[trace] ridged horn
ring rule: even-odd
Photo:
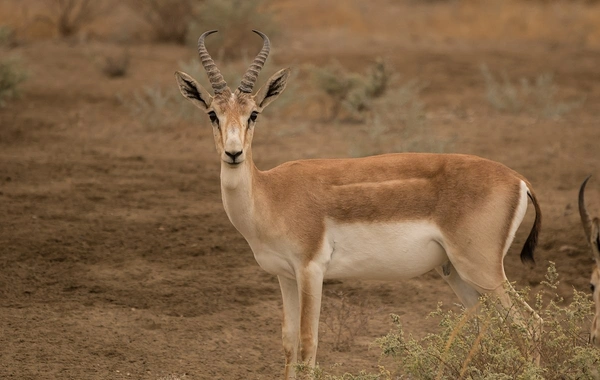
[[[199,38],[198,41],[198,52],[203,66],[207,73],[208,77],[215,94],[219,94],[223,92],[228,88],[223,76],[206,49],[204,41],[205,37],[209,35],[217,32],[217,30],[212,30],[204,32]]]
[[[591,228],[592,226],[590,217],[586,209],[584,198],[584,192],[586,185],[591,176],[590,174],[583,182],[580,188],[579,195],[579,211],[582,223],[586,236],[589,242],[591,235]]]
[[[263,33],[256,30],[252,31],[262,37],[263,41],[263,47],[254,60],[244,75],[238,88],[239,91],[245,93],[252,93],[253,87],[257,80],[260,72],[265,63],[270,51],[270,42],[267,36]]]

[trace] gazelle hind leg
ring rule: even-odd
[[[462,279],[456,270],[449,261],[444,266],[435,268],[436,270],[449,285],[464,306],[468,309],[477,305],[479,298],[481,295],[476,289]]]
[[[538,365],[540,364],[541,356],[539,348],[543,329],[543,320],[520,295],[518,295],[507,279],[504,284],[495,289],[491,294],[497,297],[504,309],[510,311],[512,319],[524,328],[529,334],[534,345],[531,354],[535,363]]]
[[[453,260],[453,264],[460,279],[480,294],[488,294],[498,298],[502,307],[509,312],[514,321],[523,327],[528,333],[533,342],[532,360],[539,365],[540,359],[539,345],[542,329],[542,320],[537,314],[522,298],[513,293],[513,290],[505,275],[502,260],[500,256],[495,265],[491,264],[482,259],[483,255],[478,255],[466,250],[467,254],[461,256],[470,258],[468,260],[454,260],[451,251],[448,256]],[[509,292],[514,294],[517,297],[510,297]],[[525,318],[526,314],[529,318]]]
[[[543,324],[543,320],[527,303],[522,297],[518,295],[504,274],[504,270],[501,266],[501,276],[497,276],[494,282],[488,277],[489,282],[484,282],[481,277],[482,283],[489,284],[498,284],[493,287],[492,286],[482,287],[473,282],[472,277],[478,278],[477,276],[467,277],[465,280],[471,283],[474,289],[483,294],[488,294],[498,299],[500,305],[513,320],[528,332],[529,337],[533,343],[531,355],[533,361],[539,365],[541,357],[539,347]]]

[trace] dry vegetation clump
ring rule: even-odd
[[[317,88],[328,96],[330,105],[330,119],[335,119],[340,117],[342,108],[349,112],[351,117],[361,119],[371,109],[374,100],[383,96],[389,88],[394,76],[393,70],[379,57],[371,66],[369,66],[364,74],[353,72],[347,72],[339,62],[334,61],[327,66],[321,67],[316,67],[312,69],[312,76]]]
[[[10,46],[14,44],[15,42],[15,33],[14,29],[9,26],[5,25],[0,25],[0,47],[3,46]]]
[[[557,118],[567,113],[582,104],[584,100],[583,98],[572,101],[560,101],[555,98],[558,93],[558,87],[554,82],[553,74],[543,73],[537,76],[533,81],[522,77],[518,84],[513,83],[506,73],[502,72],[499,79],[490,71],[486,65],[481,65],[481,71],[485,81],[486,91],[486,97],[490,105],[500,111],[512,113],[519,113],[524,112],[529,113],[546,118]]]
[[[315,87],[327,96],[330,120],[359,122],[358,133],[363,137],[355,139],[351,142],[350,155],[356,157],[401,151],[420,152],[447,152],[451,150],[453,141],[436,136],[427,121],[425,104],[420,98],[420,93],[427,85],[415,79],[398,85],[398,75],[379,57],[363,74],[345,70],[340,63],[335,61],[326,67],[310,69]]]
[[[394,152],[431,152],[442,153],[452,151],[454,140],[450,138],[445,138],[436,134],[427,118],[425,102],[420,99],[420,92],[425,88],[426,84],[413,79],[391,90],[384,96],[374,101],[362,130],[365,139],[356,141],[350,153],[354,156],[361,156]]]
[[[328,294],[327,301],[323,305],[322,315],[321,320],[327,329],[323,335],[326,340],[328,336],[332,341],[334,350],[342,352],[350,351],[357,335],[368,332],[368,322],[375,312],[369,305],[368,301],[361,301],[357,302],[341,290],[338,292],[332,292]]]
[[[102,71],[107,77],[112,78],[123,77],[127,75],[130,65],[130,55],[127,48],[120,53],[115,55],[109,55],[105,56],[101,68]]]
[[[535,325],[532,318],[526,321],[527,328],[516,322],[512,312],[501,307],[499,301],[489,296],[482,296],[479,309],[463,310],[459,312],[445,311],[440,307],[430,315],[440,319],[440,332],[431,334],[421,339],[405,336],[399,316],[391,315],[395,330],[375,342],[382,350],[382,359],[387,359],[398,375],[418,379],[535,379],[543,380],[584,379],[600,379],[600,351],[589,343],[589,328],[591,321],[593,303],[587,294],[573,290],[573,301],[567,304],[556,292],[559,282],[554,263],[550,263],[543,285],[544,289],[535,295],[535,310],[544,319],[544,328],[537,340],[531,337],[529,327]],[[302,365],[298,369],[302,374],[311,376],[315,379],[339,380],[344,379],[392,379],[392,372],[380,366],[380,373],[336,376],[328,374],[321,368],[312,369]],[[519,298],[528,298],[529,290],[510,292],[517,305]],[[541,354],[541,366],[536,365],[533,360],[533,354],[537,349]]]
[[[218,47],[215,56],[221,59],[232,60],[249,57],[253,58],[260,48],[260,38],[250,30],[259,30],[267,35],[271,40],[279,35],[280,29],[274,14],[264,1],[226,0],[205,0],[195,8],[195,17],[190,24],[188,40],[190,44],[195,45],[200,34],[208,30],[217,29],[220,33],[211,37],[211,41],[207,43],[212,52],[211,46]]]
[[[130,112],[132,119],[139,121],[139,122],[150,130],[158,129],[175,119],[176,115],[173,110],[176,109],[177,102],[174,91],[165,90],[159,86],[144,86],[141,90],[135,92],[129,97],[118,94],[116,100]]]
[[[68,37],[74,35],[84,26],[92,22],[100,17],[105,16],[109,13],[112,7],[111,3],[106,1],[88,0],[54,0],[47,3],[51,11],[51,16],[49,16],[50,22],[56,26],[58,32],[61,37]]]
[[[9,57],[0,59],[0,107],[5,106],[8,99],[9,100],[18,97],[20,93],[19,90],[20,85],[27,79],[27,73],[22,64],[21,60],[13,56],[14,57]]]
[[[133,0],[132,4],[151,28],[152,33],[155,40],[161,42],[172,42],[180,44],[185,44],[190,25],[195,16],[195,6],[202,1],[182,0]]]

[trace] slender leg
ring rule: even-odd
[[[300,270],[297,276],[300,305],[300,345],[301,349],[300,353],[302,362],[314,367],[316,360],[316,354],[318,342],[318,332],[322,293],[323,279],[323,270],[317,263],[309,263],[306,267]]]
[[[505,288],[506,284],[510,285],[505,275],[502,261],[500,259],[495,263],[486,262],[483,258],[487,255],[478,254],[475,252],[484,252],[484,249],[478,250],[470,250],[466,248],[458,252],[463,252],[462,256],[458,256],[451,251],[448,252],[449,257],[451,258],[454,266],[460,277],[462,282],[464,282],[481,294],[491,294],[499,299],[502,307],[509,311],[514,320],[529,332],[534,344],[532,358],[535,363],[539,365],[541,355],[539,349],[539,340],[542,332],[543,324],[542,318],[522,299],[516,298],[514,304]],[[524,313],[530,315],[532,323],[528,323],[528,319],[524,317]]]
[[[507,280],[505,285],[504,284],[492,292],[500,301],[503,307],[508,310],[511,310],[514,320],[529,332],[534,343],[533,360],[539,366],[541,359],[541,354],[539,350],[540,338],[543,331],[543,319],[531,308],[527,302],[520,297],[515,297],[516,307],[513,307],[513,302],[508,293],[506,287],[510,290],[515,291]],[[523,315],[522,311],[523,311],[530,316],[532,322],[528,323],[526,318]]]
[[[478,304],[481,294],[474,288],[462,279],[450,262],[449,262],[443,267],[437,267],[436,270],[449,285],[458,297],[463,305],[468,309]]]
[[[294,379],[295,375],[294,366],[297,361],[297,357],[300,333],[300,305],[298,295],[298,287],[295,279],[289,279],[285,277],[278,276],[281,291],[283,300],[282,339],[286,362],[285,369],[285,379]]]

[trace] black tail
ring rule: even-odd
[[[535,264],[534,255],[535,248],[537,244],[539,231],[541,230],[542,217],[540,208],[534,193],[528,189],[528,195],[532,202],[536,213],[534,223],[525,243],[520,255],[521,261],[524,263],[529,262]]]

